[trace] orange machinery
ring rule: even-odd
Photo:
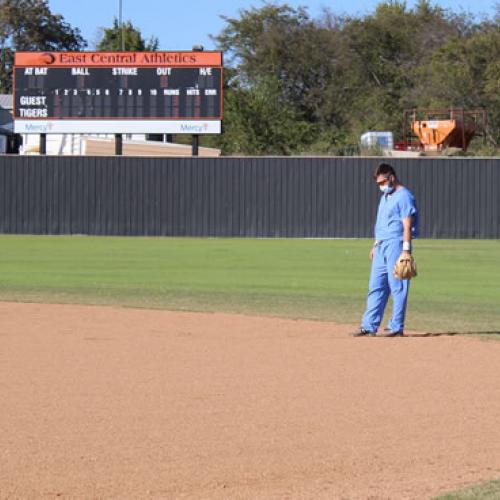
[[[438,153],[447,148],[454,148],[466,151],[472,139],[480,127],[484,130],[486,123],[486,112],[483,110],[474,110],[468,111],[461,108],[438,111],[426,110],[418,111],[415,109],[405,111],[405,123],[410,125],[410,135],[413,134],[417,137],[420,143],[420,148],[427,152],[433,152]]]
[[[424,120],[412,122],[412,132],[419,138],[420,142],[423,146],[424,151],[439,151],[445,148],[459,148],[465,151],[475,133],[475,123],[463,123],[462,121],[453,119],[454,120]]]

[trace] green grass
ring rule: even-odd
[[[497,500],[500,496],[500,480],[496,480],[464,489],[457,492],[446,494],[435,498],[434,500]]]
[[[182,310],[235,312],[358,323],[364,307],[370,263],[367,257],[370,244],[369,240],[290,240],[90,237],[82,236],[5,236],[0,236],[0,300],[73,303],[112,304],[128,306]],[[433,331],[500,332],[500,241],[420,240],[414,243],[419,275],[412,283],[408,313],[408,328]]]

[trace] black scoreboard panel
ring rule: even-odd
[[[122,119],[160,119],[164,120],[199,119],[221,119],[221,96],[222,74],[221,68],[163,67],[139,67],[135,68],[97,67],[72,68],[68,67],[28,68],[19,67],[15,68],[15,117],[19,119]]]

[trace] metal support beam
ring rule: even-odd
[[[115,134],[115,155],[122,155],[123,153],[123,141],[122,134]]]
[[[195,134],[193,135],[192,136],[192,156],[198,156],[199,142],[199,135]]]
[[[46,135],[47,134],[44,133],[40,134],[39,150],[39,154],[42,155],[46,155],[46,139],[47,141]]]

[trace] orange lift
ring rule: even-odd
[[[452,108],[445,110],[419,110],[415,108],[404,111],[404,126],[405,150],[418,149],[431,154],[438,154],[446,149],[454,149],[466,151],[472,139],[477,132],[485,132],[487,116],[485,110],[465,110],[461,108]],[[415,135],[418,140],[418,146],[415,148]]]

